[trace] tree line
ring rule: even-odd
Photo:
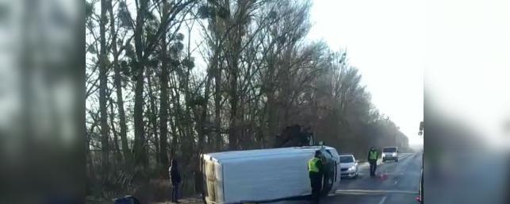
[[[145,186],[153,185],[148,181],[168,179],[169,160],[176,157],[181,163],[186,193],[193,194],[197,187],[196,180],[199,154],[208,152],[272,147],[275,135],[288,125],[297,124],[311,128],[316,138],[345,152],[353,152],[363,159],[369,146],[395,145],[407,147],[407,139],[390,119],[379,112],[371,102],[370,94],[361,83],[361,75],[356,67],[349,64],[346,52],[333,50],[324,42],[310,40],[307,35],[311,28],[310,16],[311,0],[86,0],[86,35],[87,67],[86,76],[87,194],[105,197],[118,193],[134,193],[143,191]]]

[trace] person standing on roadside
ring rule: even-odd
[[[375,174],[377,167],[378,153],[375,147],[371,147],[369,152],[368,153],[368,161],[370,165],[370,176],[373,177],[375,176]]]
[[[181,182],[181,176],[176,159],[172,159],[170,168],[169,169],[170,179],[171,177],[172,191],[171,202],[174,203],[180,203],[178,202],[179,190],[179,185]]]

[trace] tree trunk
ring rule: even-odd
[[[145,49],[142,39],[143,36],[144,18],[146,11],[147,4],[147,0],[142,0],[140,4],[140,8],[138,10],[136,20],[136,25],[134,37],[135,41],[135,45],[137,61],[135,66],[136,70],[135,98],[134,111],[134,125],[135,135],[134,154],[135,164],[139,165],[146,166],[147,162],[146,151],[146,142],[144,126],[143,115],[144,100],[143,93],[144,85],[145,55],[148,53],[143,53],[143,49]]]
[[[206,84],[204,97],[202,102],[203,102],[200,113],[197,118],[196,127],[198,134],[198,139],[197,150],[196,159],[198,162],[199,158],[200,154],[203,153],[204,149],[205,132],[206,130],[205,126],[207,121],[207,111],[209,98],[210,86],[210,78],[209,73],[206,77]],[[190,49],[191,45],[191,40],[192,39],[188,38],[188,49],[187,58],[191,60],[191,53]],[[191,67],[188,67],[187,74],[188,80],[190,76]],[[191,29],[188,34],[188,36],[191,36]],[[198,168],[198,163],[197,161],[196,164],[196,168]],[[197,170],[199,169],[194,169]]]
[[[113,8],[112,1],[109,1],[109,5],[110,11],[109,15],[110,17],[110,23],[111,33],[113,34],[112,41],[113,62],[114,70],[114,82],[116,89],[117,105],[119,116],[120,136],[122,147],[123,156],[125,161],[128,161],[130,157],[130,153],[128,145],[127,135],[127,131],[126,116],[124,106],[122,86],[122,80],[121,71],[119,66],[117,40],[117,33],[115,29],[115,20],[113,12]]]
[[[239,134],[238,130],[239,126],[238,121],[239,121],[238,110],[239,109],[238,104],[239,100],[238,89],[239,62],[239,57],[240,53],[239,53],[241,45],[241,41],[240,36],[235,36],[233,40],[233,49],[230,54],[229,72],[230,82],[230,118],[229,141],[229,149],[234,150],[238,148],[238,140]],[[235,34],[240,35],[241,31],[240,30]],[[239,24],[239,30],[241,26]]]
[[[99,90],[99,96],[101,132],[102,159],[102,164],[105,172],[109,171],[108,170],[108,164],[109,146],[108,141],[109,137],[109,133],[107,113],[107,100],[106,96],[107,82],[107,68],[106,35],[106,11],[107,11],[106,0],[101,0],[100,39],[100,63],[99,67],[100,71],[99,76],[100,85]]]
[[[275,93],[269,92],[267,94],[267,100],[266,104],[267,110],[267,120],[268,124],[267,128],[267,132],[269,139],[269,140],[272,144],[276,138],[273,137],[277,134],[278,134],[278,128],[279,126],[277,120],[277,116],[276,101],[274,94]]]
[[[193,124],[192,118],[191,107],[192,102],[191,99],[190,82],[189,84],[190,78],[190,69],[188,68],[186,72],[185,81],[185,88],[184,86],[185,91],[184,96],[185,94],[185,117],[186,125],[185,123],[186,131],[186,137],[185,148],[189,150],[190,151],[196,150],[195,147],[195,135],[193,129],[194,128],[192,124]],[[193,154],[182,154],[187,156],[189,158],[184,158],[187,159],[191,159],[193,158]]]
[[[212,69],[215,75],[215,92],[214,97],[215,109],[215,113],[214,124],[216,136],[214,140],[215,142],[215,146],[216,150],[220,150],[222,149],[223,141],[221,129],[221,100],[222,96],[221,89],[221,77],[222,71],[220,66],[218,66],[218,57],[219,53],[215,53],[215,57],[213,59],[213,64]]]
[[[167,55],[167,48],[166,29],[163,31],[161,43],[161,63],[160,88],[161,93],[160,100],[160,130],[159,153],[159,162],[162,167],[162,172],[166,172],[169,165],[168,152],[167,153],[168,133],[168,108],[169,92],[168,94],[169,75]],[[166,16],[168,12],[168,5],[167,1],[164,1],[164,7],[163,16]],[[166,176],[168,174],[162,174]]]
[[[180,135],[181,135],[182,129],[182,119],[181,106],[179,101],[180,99],[179,91],[178,89],[174,89],[171,93],[173,93],[171,97],[173,102],[173,109],[172,114],[174,118],[172,126],[171,125],[173,134],[171,141],[172,141],[171,146],[172,146],[171,150],[171,154],[172,158],[175,158],[178,151],[178,145],[177,147],[178,140],[177,140]],[[176,86],[175,79],[173,85]]]
[[[115,128],[115,119],[114,104],[113,99],[109,98],[110,104],[110,120],[111,128],[113,136],[113,148],[115,152],[115,156],[117,160],[117,161],[121,161],[122,157],[120,153],[118,134]]]
[[[150,106],[149,109],[149,117],[150,123],[152,126],[152,133],[154,141],[154,145],[156,148],[156,152],[159,152],[159,141],[158,132],[157,113],[157,109],[155,100],[155,96],[153,92],[153,86],[152,77],[148,69],[146,75],[147,73],[148,93]],[[156,154],[156,157],[158,161],[159,159],[159,154]]]
[[[230,88],[231,86],[230,95],[230,116],[229,143],[229,150],[233,150],[237,149],[237,136],[238,138],[237,131],[238,126],[237,113],[238,106],[237,85],[237,79],[233,79],[238,77],[237,76],[237,71],[232,71],[231,76],[232,78],[230,82]]]
[[[211,85],[212,75],[211,77],[208,73],[206,80],[204,98],[204,102],[202,106],[200,117],[199,130],[199,143],[198,147],[200,152],[199,153],[203,152],[204,145],[204,141],[206,129],[207,117],[207,113],[209,97]]]
[[[177,125],[177,121],[175,107],[175,103],[174,104],[172,108],[169,106],[168,110],[170,127],[171,127],[171,134],[170,132],[171,138],[171,143],[169,156],[171,156],[171,158],[174,158],[175,153],[176,145],[177,140],[176,139],[178,134]],[[175,96],[172,94],[171,97],[173,102],[175,102],[175,100]],[[172,93],[174,93],[173,92],[169,92]],[[172,109],[173,107],[173,111]]]

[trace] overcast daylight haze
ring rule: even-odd
[[[423,141],[422,137],[418,136],[418,123],[423,120],[423,95],[424,57],[423,40],[425,36],[422,26],[422,18],[419,5],[415,2],[402,0],[378,1],[325,0],[313,1],[311,16],[313,27],[309,35],[311,39],[324,40],[333,48],[346,50],[350,64],[358,68],[362,74],[362,80],[372,95],[372,102],[382,113],[388,116],[400,127],[402,132],[408,136],[410,145],[421,145]]]
[[[417,124],[423,119],[424,73],[426,69],[429,80],[426,84],[442,101],[441,106],[452,114],[459,114],[476,128],[493,138],[500,138],[501,122],[508,115],[502,114],[501,110],[506,110],[509,98],[500,94],[508,91],[507,70],[509,66],[510,42],[510,26],[509,1],[502,0],[484,1],[417,1],[395,0],[384,1],[366,0],[355,1],[347,0],[314,0],[311,14],[314,25],[310,34],[311,39],[323,39],[333,48],[346,49],[352,65],[360,69],[363,76],[363,81],[372,95],[372,101],[377,108],[392,119],[410,139],[410,144],[421,144],[424,140],[417,135]],[[475,111],[468,111],[473,115],[466,115],[467,109]],[[497,143],[501,140],[487,140]],[[490,86],[490,90],[481,90]]]

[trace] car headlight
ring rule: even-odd
[[[347,170],[351,171],[355,170],[356,167],[354,166],[351,167]]]
[[[386,153],[385,155],[383,152],[382,157],[386,157]]]
[[[393,153],[393,156],[397,156],[397,153]]]

